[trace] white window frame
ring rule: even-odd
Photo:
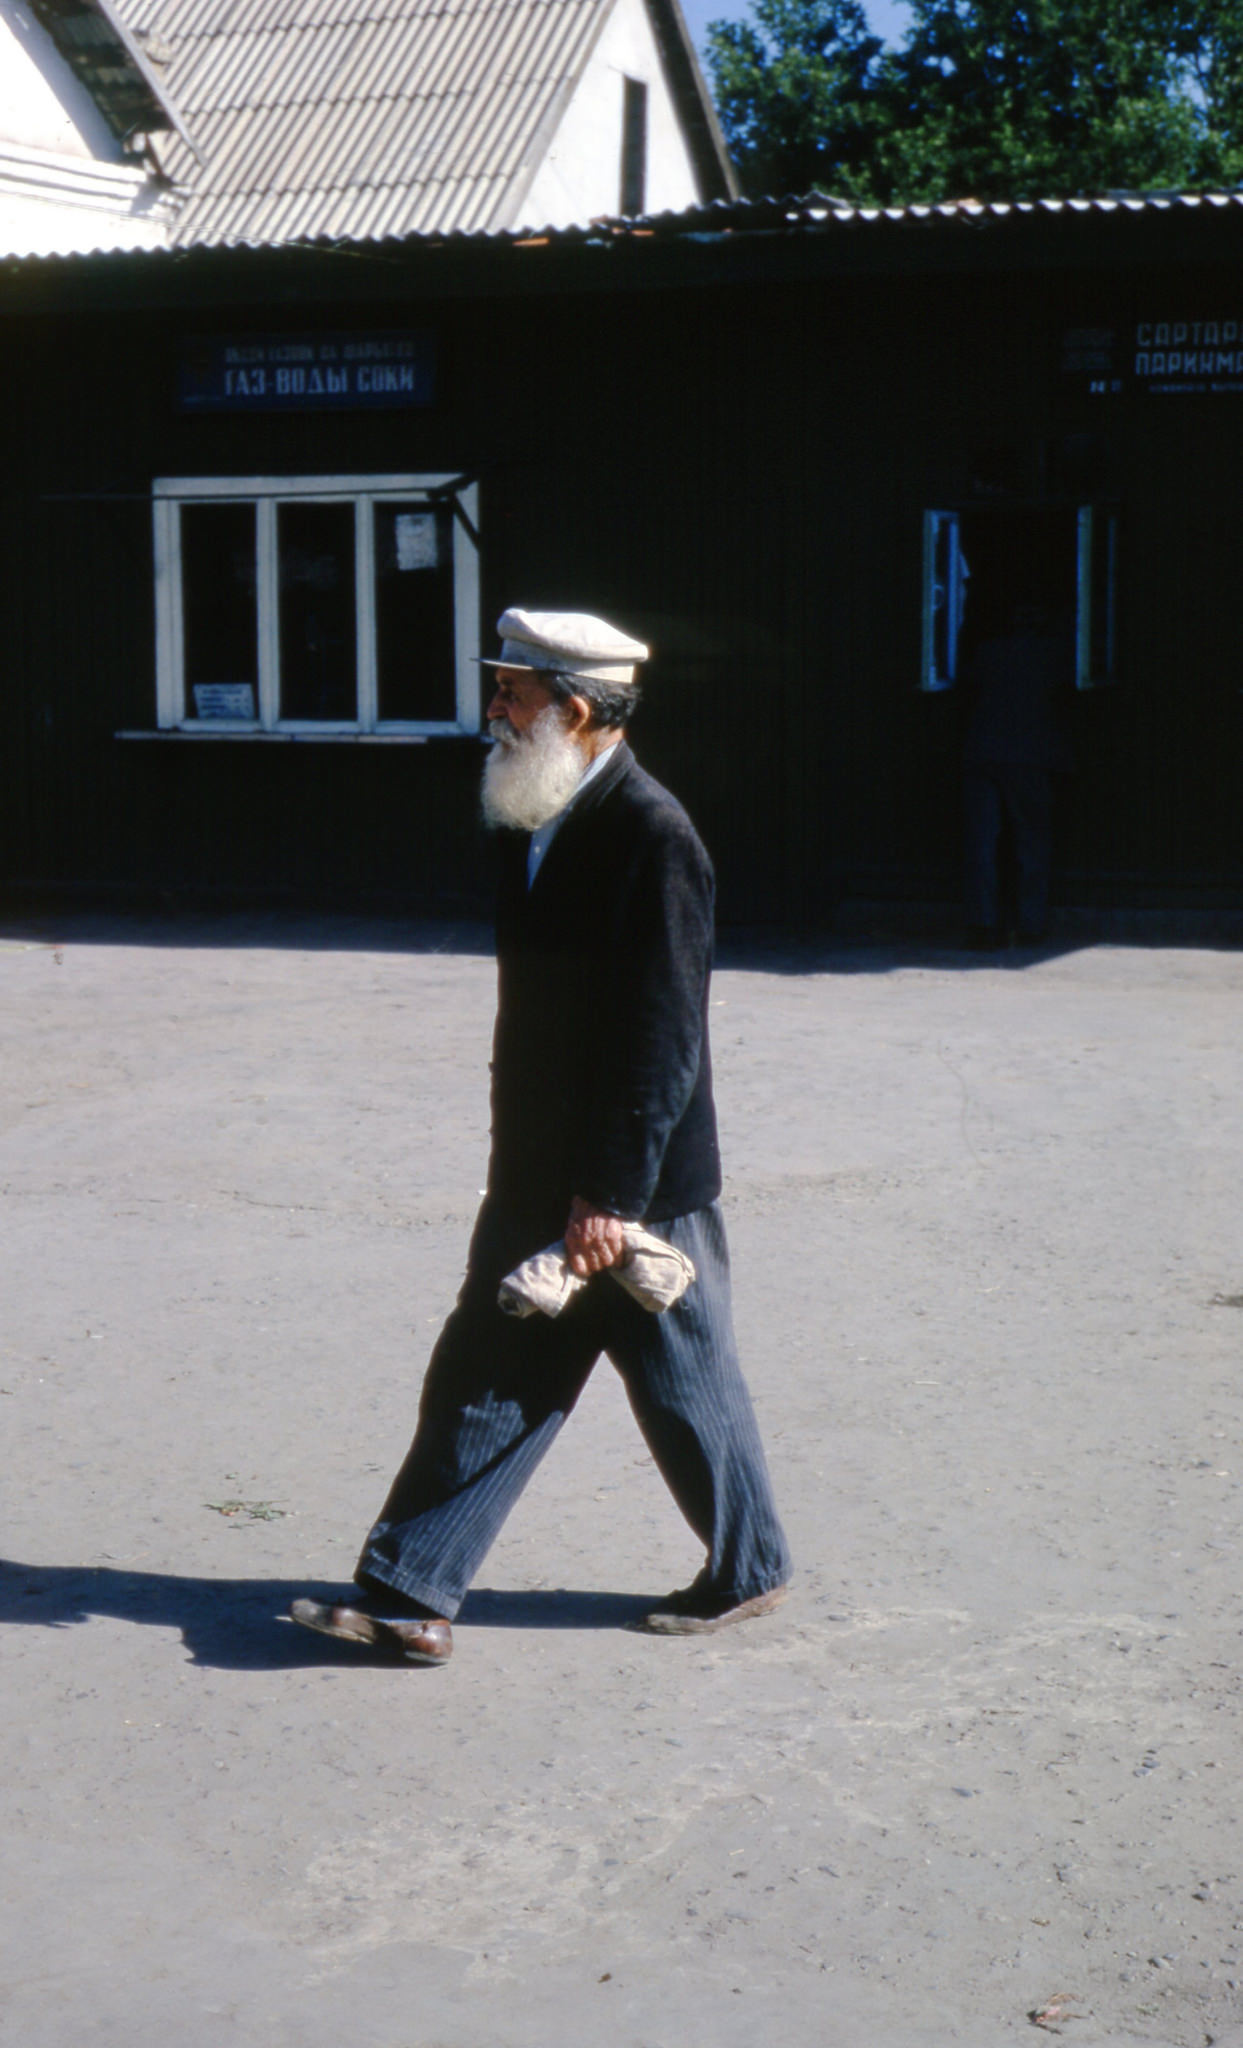
[[[952,688],[958,679],[958,649],[964,620],[969,570],[961,547],[961,513],[956,510],[927,510],[924,514],[921,689],[926,692],[940,692]],[[944,533],[947,571],[944,581],[937,575],[938,545]],[[943,626],[944,661],[938,660],[938,626]]]
[[[1118,515],[1112,508],[1083,503],[1075,508],[1076,536],[1075,681],[1081,692],[1110,685],[1117,680],[1116,600]],[[929,693],[950,690],[958,680],[960,639],[964,619],[970,569],[962,550],[960,510],[926,510],[923,524],[921,689]],[[945,539],[946,578],[937,576],[937,559],[942,535]],[[938,637],[942,640],[945,659],[938,661]]]
[[[1082,691],[1108,686],[1117,680],[1116,608],[1117,514],[1110,509],[1084,504],[1077,509],[1076,600],[1076,688]]]
[[[365,737],[378,738],[478,733],[481,724],[478,487],[447,472],[410,475],[345,475],[282,477],[160,477],[152,485],[156,608],[157,724],[161,730],[213,736]],[[373,506],[388,501],[444,503],[447,496],[452,508],[456,719],[439,721],[381,720],[378,715]],[[281,501],[353,503],[355,511],[356,657],[358,718],[347,721],[289,720],[279,716],[277,509]],[[256,511],[258,638],[257,715],[253,720],[196,717],[186,706],[180,530],[180,505],[208,501],[254,504]]]

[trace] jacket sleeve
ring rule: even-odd
[[[595,1065],[574,1191],[595,1206],[626,1218],[642,1218],[652,1200],[669,1140],[687,1108],[698,1077],[705,1038],[705,1016],[712,957],[714,889],[711,865],[687,820],[668,815],[648,837],[629,874],[610,933],[610,947],[600,985],[605,993],[595,1044],[581,1051]]]

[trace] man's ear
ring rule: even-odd
[[[571,695],[564,703],[566,731],[576,739],[588,728],[592,720],[592,708],[587,699],[578,695]]]

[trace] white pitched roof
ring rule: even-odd
[[[325,236],[356,240],[429,232],[494,230],[514,224],[514,211],[611,10],[612,0],[112,0],[193,138],[199,161],[177,136],[161,144],[162,161],[185,196],[175,232],[177,243],[269,243]],[[662,21],[666,49],[685,35],[674,0],[648,0]],[[699,161],[715,124],[707,102],[689,108]],[[702,91],[692,61],[675,83],[684,105]],[[728,189],[722,161],[718,190]]]

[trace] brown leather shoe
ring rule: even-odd
[[[786,1599],[789,1588],[783,1585],[734,1604],[728,1596],[713,1595],[696,1582],[690,1587],[675,1591],[661,1608],[647,1614],[632,1625],[640,1631],[666,1635],[706,1634],[771,1612]]]
[[[451,1625],[447,1619],[412,1615],[382,1615],[370,1602],[361,1598],[357,1603],[332,1605],[301,1597],[291,1604],[290,1618],[299,1625],[334,1638],[371,1647],[396,1650],[408,1661],[428,1665],[445,1664],[453,1653]]]

